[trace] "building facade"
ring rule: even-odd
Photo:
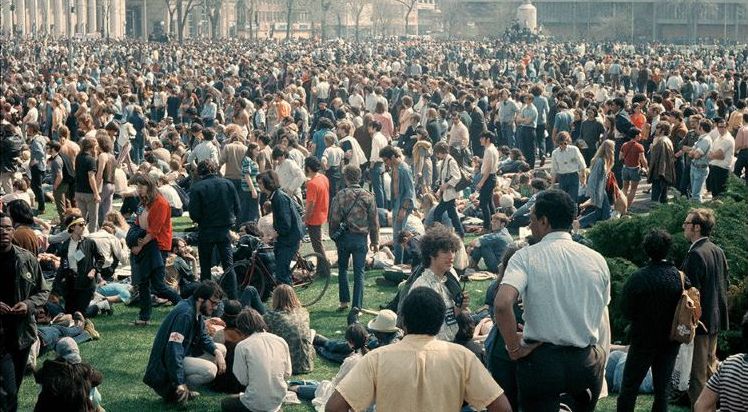
[[[744,42],[748,33],[748,2],[741,0],[535,0],[531,2],[537,9],[537,23],[544,33],[567,39],[593,39],[598,40],[687,42],[702,39],[724,39],[730,41]],[[497,27],[496,21],[507,15],[515,15],[517,9],[525,1],[513,0],[456,0],[464,4],[466,20],[480,26],[482,32],[498,34],[505,27]]]

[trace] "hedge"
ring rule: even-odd
[[[606,257],[611,273],[611,302],[610,309],[611,327],[614,341],[626,342],[625,329],[627,325],[620,315],[618,303],[623,285],[628,277],[639,267],[644,265],[648,260],[641,247],[644,235],[654,228],[663,228],[673,235],[674,244],[670,258],[680,267],[690,245],[683,235],[682,223],[687,215],[689,209],[699,206],[682,198],[678,198],[670,203],[656,206],[650,213],[597,223],[585,234],[592,242],[593,248]],[[731,329],[736,329],[748,307],[748,246],[748,189],[743,182],[731,175],[725,196],[721,199],[703,204],[702,206],[712,208],[715,212],[717,221],[711,237],[714,243],[721,247],[725,252],[730,270],[730,288],[728,292],[730,309]],[[724,339],[720,338],[724,350],[729,351],[731,336],[735,332],[727,332]]]

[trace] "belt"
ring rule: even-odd
[[[691,167],[695,167],[701,169],[705,169],[709,166],[707,165],[700,165],[692,163],[691,162]]]
[[[557,174],[560,176],[573,175],[577,175],[580,173],[577,171],[573,171],[575,172],[561,173]]]

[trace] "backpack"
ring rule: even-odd
[[[695,336],[697,327],[700,323],[701,311],[700,298],[700,294],[697,288],[693,287],[685,290],[685,276],[683,272],[679,270],[682,288],[682,293],[675,310],[670,333],[670,339],[676,342],[688,344],[692,342]]]

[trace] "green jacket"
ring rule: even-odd
[[[35,341],[37,333],[36,328],[35,313],[37,308],[43,306],[47,301],[49,294],[49,287],[42,274],[41,268],[37,259],[32,253],[13,244],[12,252],[15,256],[16,294],[16,302],[22,302],[26,303],[28,310],[27,314],[18,322],[16,330],[18,341],[18,348],[23,349],[28,347]]]

